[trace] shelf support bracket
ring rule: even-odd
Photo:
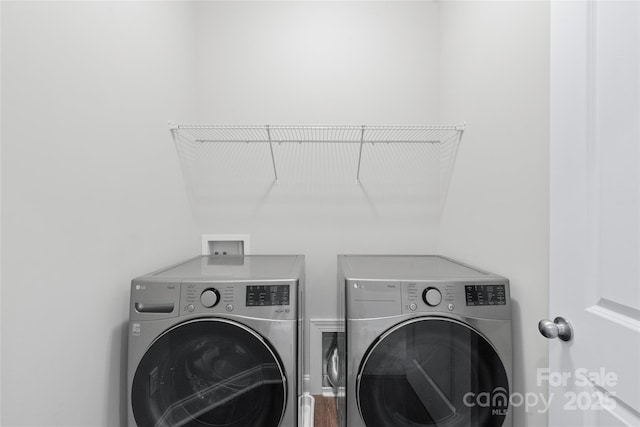
[[[365,126],[366,125],[362,125],[361,130],[359,153],[357,170],[356,179],[356,184],[360,184],[359,176],[360,172],[361,163],[364,140]]]
[[[266,129],[270,151],[272,162],[273,169],[274,173],[274,181],[277,185],[278,183],[278,177],[274,154],[273,149],[271,134],[269,125],[266,125]]]

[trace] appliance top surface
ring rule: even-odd
[[[339,255],[339,262],[347,279],[396,280],[457,280],[502,279],[502,277],[483,271],[448,258],[436,255]]]
[[[256,255],[234,256],[211,256],[205,255],[190,259],[176,265],[159,270],[149,274],[143,277],[189,280],[231,280],[254,279],[277,280],[298,279],[302,273],[304,262],[304,257],[300,255]]]

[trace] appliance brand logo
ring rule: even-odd
[[[365,284],[361,283],[354,283],[353,285],[354,289],[365,289]],[[389,289],[396,289],[398,285],[397,283],[387,283],[386,286]],[[374,286],[381,286],[378,284]]]

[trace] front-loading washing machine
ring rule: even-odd
[[[129,330],[128,365],[128,427],[294,427],[297,423],[297,399],[302,387],[302,369],[304,256],[253,256],[201,256],[132,280]]]
[[[344,328],[344,339],[338,340],[337,371],[338,418],[340,426],[357,427],[485,427],[512,426],[510,395],[512,384],[511,306],[508,280],[441,256],[397,256],[339,255],[338,260],[339,311]]]

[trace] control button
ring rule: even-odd
[[[229,312],[233,311],[234,307],[233,304],[227,304],[225,308]]]
[[[417,308],[417,304],[413,303],[412,302],[409,306],[409,308],[411,311],[415,311]]]
[[[448,308],[449,311],[453,311],[455,307],[456,306],[452,303],[449,303],[447,308]]]
[[[423,293],[423,299],[426,304],[432,307],[439,305],[442,299],[442,295],[438,289],[433,287],[430,287],[425,289]]]
[[[193,312],[195,310],[195,306],[193,304],[189,304],[187,307],[187,309],[189,312]]]
[[[207,308],[211,308],[218,304],[220,298],[219,294],[217,290],[213,288],[210,288],[201,293],[200,299],[201,303]]]

